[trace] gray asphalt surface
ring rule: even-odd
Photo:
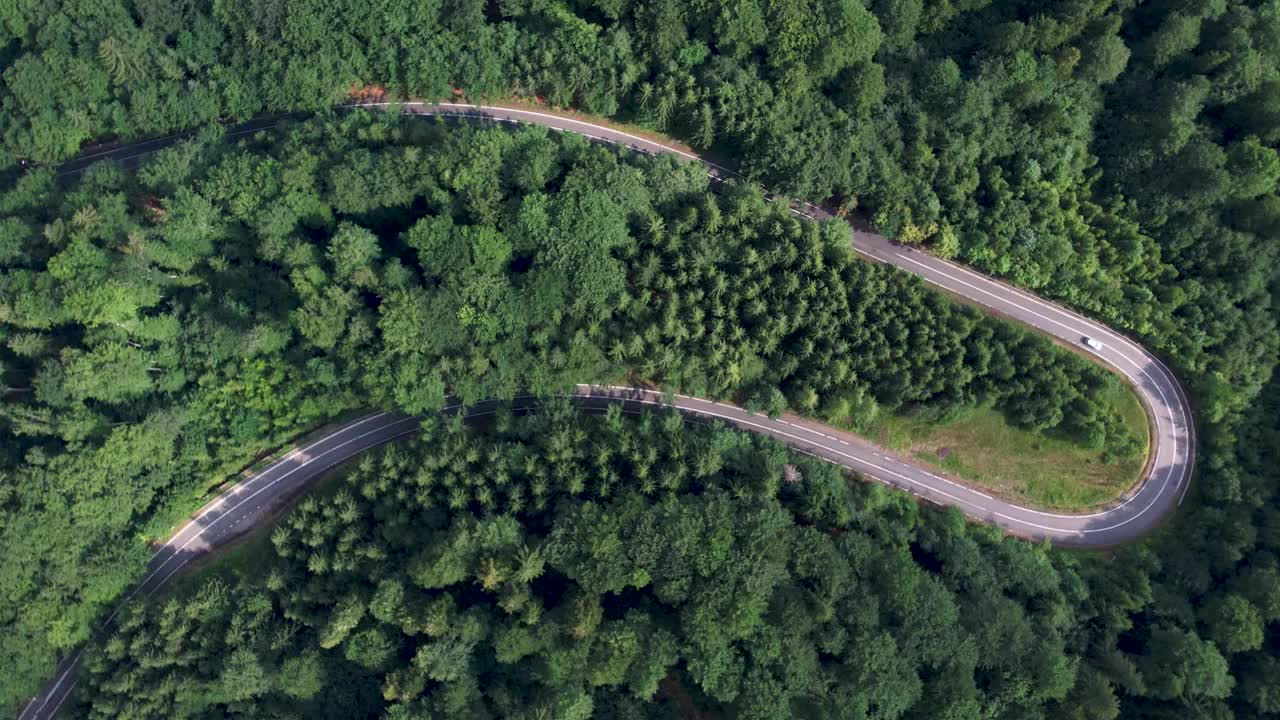
[[[952,479],[936,475],[854,435],[797,417],[768,418],[727,403],[676,395],[671,403],[681,411],[773,437],[799,451],[841,466],[940,505],[956,507],[973,520],[992,523],[1015,535],[1080,546],[1112,546],[1135,540],[1153,528],[1180,504],[1190,484],[1195,452],[1195,429],[1189,403],[1178,381],[1161,361],[1132,340],[1076,313],[945,260],[897,245],[881,236],[853,230],[853,249],[870,259],[894,265],[948,291],[1079,348],[1086,335],[1104,343],[1100,351],[1087,350],[1101,364],[1120,374],[1137,390],[1154,424],[1148,473],[1124,499],[1098,511],[1078,514],[1045,512],[1012,504]],[[190,562],[248,530],[327,469],[367,449],[417,431],[417,421],[402,414],[382,412],[362,417],[291,453],[219,496],[169,539],[151,559],[146,577],[122,602],[153,595]],[[622,131],[537,111],[457,104],[381,103],[352,106],[400,108],[403,112],[499,122],[536,124],[649,153],[668,153],[701,163],[716,180],[741,179],[734,171],[702,160],[695,155]],[[42,720],[54,717],[76,685],[79,652],[61,662],[53,679],[21,712],[19,720]],[[180,135],[150,141],[95,149],[61,167],[59,175],[74,174],[103,159],[128,165],[181,139]],[[576,396],[588,409],[621,402],[629,410],[665,405],[662,394],[638,389],[579,385]],[[279,118],[263,118],[227,129],[231,137],[275,126]],[[828,211],[805,202],[791,205],[794,213],[820,221],[834,218]],[[465,409],[469,417],[493,412],[491,402]]]

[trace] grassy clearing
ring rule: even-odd
[[[1102,451],[1089,449],[1067,439],[1055,438],[1009,425],[998,411],[990,408],[971,408],[943,421],[900,415],[886,416],[866,436],[908,457],[989,490],[1006,499],[1043,508],[1073,510],[1099,505],[1118,498],[1138,480],[1146,461],[1148,419],[1134,391],[1118,382],[1107,398],[1128,427],[1133,429],[1143,439],[1142,452],[1135,457],[1106,464]]]

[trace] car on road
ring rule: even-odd
[[[1091,337],[1087,336],[1083,336],[1081,340],[1083,344],[1095,351],[1101,351],[1104,347],[1102,343]]]

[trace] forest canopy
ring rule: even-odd
[[[1277,461],[1276,250],[1280,221],[1280,6],[1273,0],[952,0],[733,0],[447,0],[291,0],[19,0],[0,4],[0,246],[6,397],[0,609],[0,699],[13,704],[46,676],[55,652],[87,638],[89,624],[136,576],[146,556],[136,537],[155,535],[190,505],[190,498],[290,432],[369,399],[429,408],[449,391],[470,397],[630,370],[714,392],[737,391],[764,409],[787,403],[839,415],[907,402],[990,401],[1038,426],[1066,426],[1106,443],[1115,436],[1088,405],[1091,370],[1018,362],[1027,383],[997,383],[1001,357],[970,357],[966,337],[1038,355],[1039,343],[967,312],[947,310],[896,274],[840,261],[834,230],[797,224],[744,190],[711,201],[698,174],[670,167],[651,183],[645,171],[575,141],[553,152],[543,140],[455,140],[466,161],[420,166],[422,142],[400,144],[386,124],[355,121],[316,131],[280,155],[271,136],[226,153],[214,122],[296,110],[322,110],[353,96],[535,98],[667,131],[784,193],[830,204],[886,234],[995,273],[1127,330],[1171,360],[1195,396],[1202,439],[1194,495],[1168,536],[1101,558],[1048,557],[1079,572],[1058,575],[1075,616],[1061,631],[1075,672],[1062,702],[1009,705],[1024,718],[1267,718],[1279,714]],[[743,278],[790,272],[829,289],[834,268],[891,301],[849,326],[805,327],[815,309],[758,325],[749,286],[717,299],[696,251],[708,224],[728,219],[736,247],[756,250]],[[198,127],[200,140],[165,151],[136,176],[104,165],[63,189],[49,167],[96,138],[153,136]],[[607,199],[567,180],[565,155],[592,163]],[[776,365],[759,354],[786,330],[812,334],[813,345],[787,346]],[[555,267],[542,295],[513,297],[538,267]],[[521,226],[567,240],[538,259]],[[643,281],[645,257],[690,265]],[[802,300],[809,289],[777,277],[764,289]],[[796,362],[812,353],[840,353],[851,365]],[[962,546],[966,558],[994,565],[995,550]],[[1056,379],[1043,404],[1035,384],[1043,368]],[[863,294],[821,296],[855,310]],[[920,539],[903,541],[931,574]],[[397,225],[406,206],[430,222]],[[892,667],[886,654],[853,666]],[[974,599],[1001,604],[986,584]],[[593,278],[579,296],[568,278]],[[929,335],[940,317],[957,330]]]

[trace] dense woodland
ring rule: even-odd
[[[259,140],[241,153],[221,150],[218,130],[162,155],[136,176],[101,167],[64,192],[47,169],[18,169],[19,159],[51,165],[94,137],[152,135],[275,111],[326,108],[368,85],[419,98],[527,96],[649,125],[727,159],[776,189],[839,207],[906,242],[920,242],[1125,327],[1171,359],[1196,396],[1203,443],[1196,494],[1170,537],[1095,559],[1049,553],[1072,617],[1060,625],[1070,687],[992,709],[985,717],[1263,718],[1278,715],[1280,544],[1276,457],[1280,386],[1267,383],[1276,359],[1275,244],[1280,227],[1280,8],[1275,1],[1156,0],[735,2],[314,1],[20,0],[0,6],[0,166],[7,168],[0,205],[6,430],[0,655],[4,702],[23,696],[49,671],[53,649],[73,646],[140,568],[146,551],[126,539],[164,527],[202,487],[287,431],[365,401],[427,409],[449,392],[473,398],[621,373],[854,420],[883,404],[991,401],[1022,422],[1122,449],[1123,434],[1089,404],[1098,376],[1016,332],[952,307],[895,274],[846,262],[835,229],[800,226],[740,188],[713,199],[696,173],[637,166],[570,140],[563,145],[530,135],[471,137],[420,124],[407,144],[394,125],[352,119],[310,126],[292,141]],[[901,539],[867,533],[877,548],[907,547],[928,578],[950,582],[905,520]],[[1030,612],[1044,602],[995,582],[958,589]],[[1004,546],[991,540],[958,551],[991,566]],[[804,311],[759,321],[758,297]],[[820,326],[828,302],[832,313],[867,313]],[[844,665],[868,672],[897,656]]]
[[[1104,399],[1115,377],[1038,336],[953,302],[904,273],[852,259],[847,225],[803,221],[744,184],[709,191],[707,174],[677,160],[633,154],[531,127],[514,132],[383,114],[342,113],[227,142],[218,131],[161,151],[135,171],[101,163],[60,184],[49,169],[29,173],[1,197],[8,252],[0,285],[5,338],[5,488],[3,638],[7,692],[18,697],[48,673],[57,651],[87,638],[93,621],[137,578],[146,549],[135,538],[155,533],[191,507],[194,497],[282,435],[352,407],[374,405],[419,413],[440,409],[448,394],[466,402],[563,391],[579,382],[619,379],[735,399],[772,414],[788,407],[852,424],[907,407],[938,414],[964,405],[993,404],[1013,422],[1124,456],[1139,452],[1138,428],[1125,428]]]

